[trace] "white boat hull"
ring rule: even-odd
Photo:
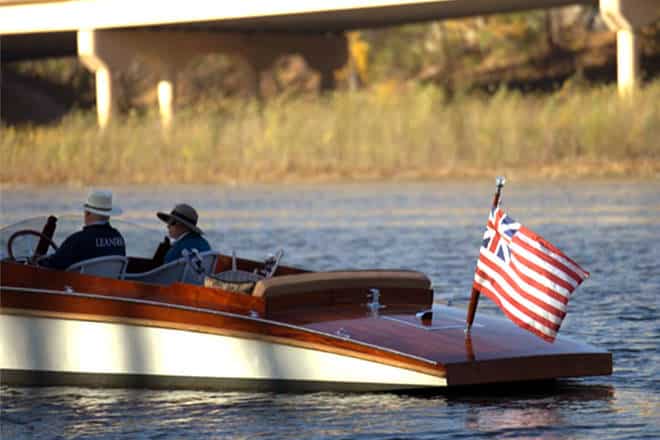
[[[156,326],[20,315],[2,314],[0,318],[0,367],[3,384],[11,384],[125,386],[222,388],[227,389],[354,389],[383,390],[443,387],[447,385],[445,378],[349,356],[244,337],[228,336],[195,331],[163,328]]]

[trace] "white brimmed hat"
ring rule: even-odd
[[[113,196],[111,191],[107,190],[92,190],[89,194],[86,202],[84,205],[84,210],[94,214],[105,216],[119,215],[124,211],[118,206],[113,204]]]
[[[174,221],[182,224],[191,230],[199,234],[203,234],[202,230],[197,226],[198,216],[196,210],[187,204],[177,204],[170,213],[158,212],[157,215],[163,222],[168,223]]]

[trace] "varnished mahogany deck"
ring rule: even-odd
[[[444,367],[449,385],[468,384],[612,374],[611,353],[561,336],[552,345],[502,319],[484,316],[478,317],[470,334],[466,336],[464,311],[446,307],[437,307],[432,321],[425,323],[415,317],[413,313],[402,313],[406,307],[395,307],[376,316],[364,311],[354,310],[351,316],[333,320],[326,319],[334,312],[327,310],[317,310],[318,320],[309,315],[302,319],[292,316],[284,321],[294,324],[301,324],[307,328],[329,333],[339,332],[357,340],[370,344],[387,346],[395,350],[435,361]]]

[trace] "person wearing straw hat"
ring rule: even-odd
[[[58,269],[65,269],[74,263],[93,258],[114,255],[126,256],[125,242],[119,231],[110,225],[110,217],[122,214],[121,208],[114,204],[112,192],[108,190],[92,190],[89,194],[86,202],[83,206],[84,218],[84,225],[81,231],[76,232],[66,238],[54,254],[43,258],[37,262],[40,266]]]
[[[199,252],[203,252],[212,250],[207,240],[202,236],[203,232],[197,225],[198,215],[195,209],[187,204],[183,203],[176,205],[170,213],[158,212],[157,214],[158,218],[167,224],[168,234],[174,241],[171,247],[164,256],[164,263],[168,263],[182,257],[184,250],[192,251],[194,248]]]

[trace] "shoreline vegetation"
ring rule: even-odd
[[[0,126],[0,183],[4,186],[31,184],[121,184],[319,182],[398,180],[428,180],[448,178],[476,178],[506,172],[507,176],[522,178],[659,178],[660,166],[660,79],[646,85],[632,100],[619,99],[615,86],[589,86],[568,83],[558,92],[548,95],[533,95],[502,89],[491,95],[473,94],[447,96],[440,87],[389,83],[356,92],[338,91],[328,95],[269,100],[265,102],[239,100],[205,101],[178,110],[172,129],[163,133],[156,114],[121,116],[103,132],[98,130],[94,111],[73,112],[53,126]]]

